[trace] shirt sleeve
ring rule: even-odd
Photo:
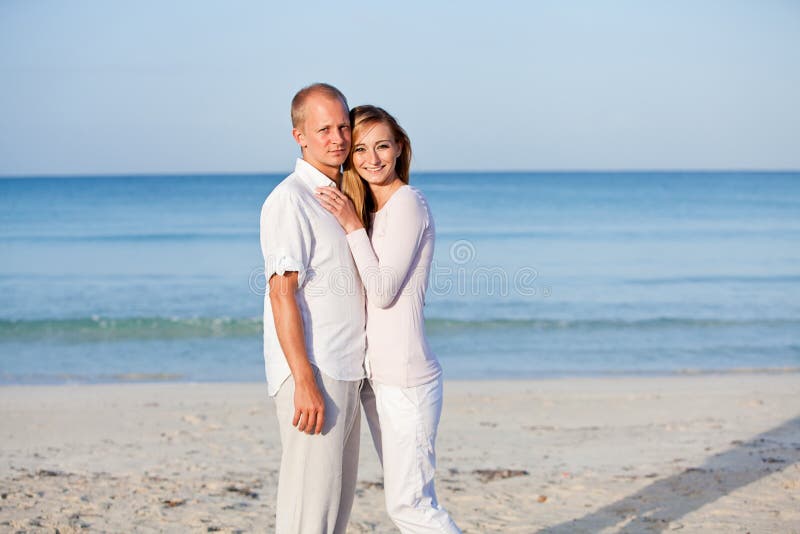
[[[385,238],[389,245],[379,258],[376,254],[366,232],[363,228],[347,235],[348,242],[369,301],[380,308],[388,308],[394,303],[418,254],[424,233],[429,224],[428,213],[420,199],[414,194],[404,195],[393,202],[387,215],[386,223]]]
[[[307,221],[303,217],[295,199],[289,194],[273,194],[267,198],[262,208],[260,220],[260,240],[265,266],[265,276],[268,289],[270,277],[275,274],[281,275],[294,271],[298,272],[298,288],[303,286],[309,266],[309,258],[310,234]]]

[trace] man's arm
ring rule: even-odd
[[[295,295],[298,288],[298,272],[287,272],[283,275],[274,274],[269,281],[269,296],[279,343],[285,355],[295,383],[294,401],[295,411],[292,423],[298,430],[311,434],[322,432],[325,408],[322,395],[317,385],[312,367],[308,359],[305,344],[302,319]]]

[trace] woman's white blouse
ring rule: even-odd
[[[435,233],[434,223],[424,196],[415,188],[404,185],[393,194],[381,210],[375,213],[370,237],[363,228],[350,233],[347,238],[367,295],[367,373],[376,382],[403,387],[412,387],[430,382],[441,374],[441,367],[428,345],[425,334],[423,308],[434,249]]]

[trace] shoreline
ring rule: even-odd
[[[679,529],[683,532],[800,532],[800,380],[795,373],[738,373],[718,375],[584,377],[499,380],[446,380],[444,410],[438,436],[437,494],[465,533],[654,532]],[[16,385],[0,387],[3,447],[0,456],[0,529],[77,531],[83,528],[122,532],[135,527],[163,531],[269,531],[274,523],[274,501],[280,450],[272,403],[263,382],[154,382],[98,384]],[[393,532],[383,507],[380,467],[363,424],[359,479],[349,532]]]
[[[444,379],[448,382],[534,381],[545,380],[596,379],[663,378],[694,376],[774,375],[785,375],[800,374],[800,366],[778,366],[776,367],[766,367],[706,368],[684,368],[675,370],[649,371],[612,371],[587,371],[583,373],[570,372],[547,372],[536,374],[527,374],[507,375],[503,373],[486,377],[458,376]],[[77,380],[33,382],[4,382],[0,379],[0,389],[19,387],[91,386],[103,385],[170,384],[234,384],[249,385],[266,384],[265,379],[253,380],[180,379],[182,375],[174,373],[128,373],[121,375],[113,375],[109,380]]]

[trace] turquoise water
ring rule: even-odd
[[[450,378],[477,378],[712,371],[743,369],[800,368],[800,173],[449,173],[414,175],[411,181],[427,195],[437,223],[437,246],[426,313],[430,341]],[[0,180],[0,383],[44,383],[143,380],[263,380],[260,315],[263,303],[258,224],[261,202],[283,176],[222,175],[11,179]]]

